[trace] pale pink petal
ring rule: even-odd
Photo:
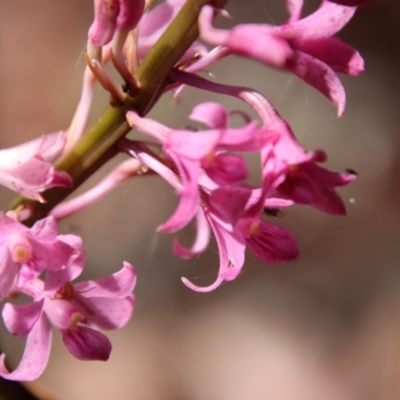
[[[309,16],[293,23],[286,24],[278,28],[279,31],[287,37],[301,40],[308,39],[315,39],[334,36],[333,35],[339,31],[347,24],[354,14],[356,10],[356,7],[347,7],[332,3],[328,1],[322,1],[320,8]]]
[[[129,124],[132,128],[136,128],[142,133],[152,137],[162,143],[165,141],[170,131],[166,126],[156,121],[149,118],[143,118],[139,116],[136,112],[132,111],[128,111],[126,115],[127,120]]]
[[[209,153],[213,151],[217,144],[221,134],[219,130],[208,130],[197,132],[178,130],[171,130],[164,144],[164,150],[169,153],[173,152],[183,157],[193,160],[199,160],[207,156]]]
[[[190,258],[204,251],[207,247],[209,242],[210,236],[210,228],[208,223],[201,208],[200,207],[196,215],[196,238],[194,243],[190,249],[186,248],[181,245],[177,239],[174,240],[173,245],[173,251],[180,257],[185,259]]]
[[[216,222],[211,218],[209,218],[209,222],[212,227],[214,233],[217,241],[219,251],[220,263],[218,275],[215,281],[211,285],[203,287],[198,286],[189,281],[187,278],[181,278],[183,283],[192,290],[199,292],[209,292],[218,288],[223,281],[229,281],[235,279],[240,272],[244,262],[245,245],[245,241],[240,235],[226,231]]]
[[[97,329],[117,329],[123,327],[129,320],[131,318],[134,306],[134,298],[131,292],[123,298],[116,298],[110,297],[106,298],[96,297],[88,297],[91,295],[89,291],[86,298],[82,297],[76,305],[77,307],[81,306],[81,310],[86,316],[88,326]],[[82,304],[84,304],[84,308],[82,308]]]
[[[326,96],[333,104],[337,106],[339,116],[343,115],[345,107],[346,99],[344,88],[334,71],[327,65],[321,61],[305,53],[297,52],[296,55],[296,60],[287,68],[292,72]]]
[[[74,327],[60,331],[65,345],[72,355],[81,360],[97,360],[104,361],[108,360],[112,347],[111,343],[106,336],[92,329],[80,326],[74,326]]]
[[[9,372],[5,365],[4,354],[0,357],[0,376],[9,380],[30,381],[37,379],[42,373],[46,366],[50,354],[51,342],[51,328],[49,322],[46,317],[42,315],[32,329],[28,336],[23,355],[19,365],[13,372]]]
[[[58,232],[58,226],[57,221],[51,216],[42,219],[36,222],[30,229],[31,235],[32,235],[39,239],[46,240],[52,240],[56,239]]]
[[[0,284],[0,300],[4,298],[7,295],[11,288],[17,275],[17,263],[14,262],[8,249],[3,249],[3,253],[0,262],[0,277],[1,275]]]
[[[337,73],[341,73],[349,75],[357,75],[364,71],[364,61],[358,52],[353,48],[339,39],[332,37],[313,40],[300,41],[296,42],[296,49],[311,56],[320,60],[326,64]]]
[[[78,283],[73,285],[75,292],[85,297],[92,298],[100,297],[107,298],[123,297],[126,296],[132,292],[136,283],[136,273],[134,267],[127,262],[124,262],[121,270],[109,276],[93,281],[87,281]]]
[[[228,127],[228,121],[229,117],[225,107],[218,103],[212,102],[206,102],[198,105],[194,108],[189,116],[190,119],[200,122],[206,125],[212,129],[224,129]]]
[[[23,305],[18,305],[7,303],[4,306],[2,313],[3,320],[5,325],[10,333],[18,337],[22,338],[27,336],[37,322],[42,313],[44,300],[43,298],[42,300]]]
[[[300,19],[303,5],[303,0],[285,0],[287,10],[288,10],[290,17],[289,21],[287,22],[294,22]]]
[[[233,52],[240,55],[252,58],[276,67],[284,67],[286,63],[293,55],[293,51],[285,38],[280,35],[276,35],[275,27],[264,24],[248,24],[238,25],[230,30],[223,30],[217,29],[212,26],[213,16],[214,12],[211,6],[207,5],[203,7],[199,17],[199,25],[201,38],[207,42],[215,46],[226,46]]]
[[[94,20],[89,30],[88,35],[89,39],[94,45],[99,47],[105,45],[110,42],[113,36],[116,26],[116,22],[119,10],[119,0],[95,0],[94,14],[95,12]]]

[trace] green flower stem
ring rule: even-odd
[[[185,5],[171,24],[140,65],[135,77],[140,87],[139,93],[134,97],[127,96],[122,105],[110,105],[103,113],[98,120],[84,135],[71,151],[58,160],[54,168],[67,172],[73,180],[73,188],[54,188],[42,193],[47,203],[41,203],[27,199],[23,197],[18,197],[9,208],[25,207],[32,210],[32,217],[23,222],[29,225],[46,216],[49,212],[53,208],[70,194],[89,177],[118,152],[114,146],[117,141],[128,133],[130,129],[125,118],[126,111],[133,109],[142,115],[146,114],[162,94],[165,87],[165,81],[170,71],[198,36],[198,15],[203,5],[210,4],[218,8],[222,8],[227,0],[187,0]]]

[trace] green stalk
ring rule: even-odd
[[[140,86],[140,92],[134,97],[127,96],[123,104],[117,106],[109,105],[94,125],[86,131],[81,140],[66,154],[56,162],[55,168],[68,173],[73,181],[73,188],[54,188],[42,193],[47,203],[40,203],[20,196],[13,202],[9,208],[26,207],[32,211],[32,217],[24,222],[29,225],[46,216],[52,208],[62,201],[111,158],[118,153],[114,146],[117,141],[128,133],[131,128],[127,124],[125,117],[127,110],[136,110],[139,114],[144,115],[150,110],[154,103],[162,94],[164,88],[163,84],[173,66],[175,65],[198,36],[198,15],[203,5],[210,4],[219,8],[225,6],[226,0],[187,0],[185,5],[171,24],[140,65],[135,77]]]

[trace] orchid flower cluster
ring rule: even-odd
[[[4,353],[0,358],[0,376],[13,380],[34,380],[43,372],[49,358],[51,343],[51,325],[59,331],[68,350],[81,360],[108,360],[112,344],[99,330],[120,328],[126,324],[133,312],[136,275],[133,266],[126,261],[119,272],[98,280],[71,284],[84,268],[85,254],[81,238],[72,234],[60,235],[57,231],[57,221],[90,206],[122,182],[135,177],[157,174],[173,188],[179,199],[177,210],[157,229],[162,232],[176,233],[194,221],[196,228],[194,244],[188,248],[175,239],[172,250],[181,258],[191,258],[207,249],[212,232],[216,240],[219,253],[219,270],[215,281],[207,287],[197,286],[185,277],[182,282],[193,291],[208,292],[237,277],[244,264],[246,247],[265,263],[274,264],[295,260],[299,253],[297,242],[290,231],[266,220],[295,204],[305,204],[331,215],[345,215],[345,205],[335,189],[353,181],[357,175],[351,169],[341,173],[331,172],[320,165],[328,158],[323,150],[305,150],[268,99],[256,90],[205,79],[198,74],[222,58],[239,55],[295,75],[320,92],[336,106],[340,117],[345,109],[345,92],[337,74],[356,75],[363,71],[363,60],[356,50],[335,36],[351,19],[362,0],[323,0],[318,10],[301,19],[302,0],[285,0],[290,18],[280,26],[264,24],[240,24],[227,31],[214,27],[214,18],[224,14],[224,0],[167,0],[154,7],[146,0],[94,0],[94,20],[89,30],[81,100],[69,128],[0,153],[0,183],[22,195],[7,212],[0,214],[0,298],[7,300],[1,313],[7,329],[17,337],[26,338],[26,346],[20,365],[11,373],[6,365]],[[173,91],[175,97],[187,86],[235,97],[258,115],[255,121],[243,110],[227,110],[221,103],[205,102],[195,106],[188,118],[204,127],[197,129],[175,129],[145,116],[162,94]],[[125,152],[129,157],[88,192],[69,200],[64,199],[91,174],[118,152]],[[96,82],[111,94],[110,105],[96,124],[85,132],[90,107]],[[249,172],[243,153],[259,154],[261,177],[258,187],[246,183]],[[124,82],[117,84],[104,67],[110,61]],[[8,302],[21,293],[32,300],[22,306]],[[143,139],[129,140],[126,135],[132,128],[143,134]],[[231,115],[239,115],[243,121],[242,127],[230,127]]]

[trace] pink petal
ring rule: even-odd
[[[215,216],[222,221],[230,225],[234,226],[239,218],[240,218],[244,211],[247,203],[251,195],[251,190],[244,188],[231,186],[233,187],[225,187],[214,190],[211,194],[209,199],[210,209]]]
[[[181,130],[171,130],[164,144],[165,151],[169,153],[173,152],[186,158],[193,160],[199,160],[205,157],[214,150],[220,137],[220,130],[208,130],[196,132]]]
[[[332,103],[338,107],[338,115],[341,116],[344,112],[346,100],[344,88],[334,71],[329,66],[315,58],[312,57],[305,53],[297,52],[295,61],[292,65],[288,66],[288,69],[309,84],[326,96]]]
[[[290,17],[289,21],[287,22],[294,22],[300,19],[303,5],[303,0],[285,0],[287,10],[288,10]]]
[[[142,16],[144,10],[145,2],[144,0],[119,0],[119,11],[118,16],[116,21],[116,25],[118,30],[128,31],[134,29],[137,25]]]
[[[314,40],[300,41],[296,43],[296,48],[300,51],[320,60],[326,64],[337,73],[341,73],[349,75],[357,75],[364,71],[364,61],[358,52],[352,47],[336,38],[330,37]]]
[[[208,245],[210,237],[210,228],[208,223],[201,208],[200,207],[196,215],[196,238],[194,243],[190,249],[186,248],[181,245],[177,239],[174,240],[173,245],[173,252],[180,257],[185,259],[190,258],[204,251]]]
[[[335,3],[346,6],[360,6],[365,5],[371,3],[376,0],[328,0],[330,1],[334,3]]]
[[[97,360],[104,361],[108,360],[112,347],[111,342],[101,333],[89,328],[78,326],[61,331],[64,344],[73,356],[74,355],[77,359],[84,360]]]
[[[208,219],[215,235],[218,245],[220,260],[219,272],[215,282],[208,286],[202,287],[195,285],[186,278],[181,278],[184,284],[191,289],[198,292],[209,292],[216,289],[224,281],[229,281],[235,279],[240,272],[244,262],[245,243],[242,237],[236,233],[231,233],[226,231],[216,222],[211,218]]]
[[[10,380],[31,381],[36,379],[41,375],[47,364],[50,353],[51,343],[51,330],[50,325],[46,317],[42,315],[29,333],[22,358],[17,368],[12,372],[8,371],[5,365],[4,354],[0,357],[0,376]]]
[[[1,275],[0,284],[0,300],[4,298],[8,293],[12,287],[12,286],[17,275],[17,263],[14,262],[8,249],[3,247],[3,254],[0,260],[0,277]]]
[[[118,0],[96,0],[94,12],[95,12],[94,20],[89,30],[88,35],[90,41],[96,46],[103,46],[110,42],[113,36],[116,26],[116,20],[118,15],[119,9],[119,4]]]
[[[132,293],[136,283],[136,273],[134,267],[127,262],[124,262],[121,270],[109,276],[98,279],[99,280],[82,282],[73,285],[75,292],[85,297],[92,298],[102,297],[107,298],[124,297]]]
[[[43,298],[42,300],[23,305],[18,305],[7,303],[4,306],[2,313],[3,320],[5,325],[9,331],[9,332],[18,337],[23,337],[27,336],[37,322],[42,313],[44,300]]]
[[[212,102],[206,102],[198,105],[193,109],[189,117],[191,119],[202,123],[206,125],[212,129],[223,129],[227,128],[229,119],[228,114],[224,106],[218,103]]]
[[[347,7],[332,3],[328,1],[323,1],[319,9],[305,18],[293,23],[286,24],[278,28],[281,34],[289,38],[295,38],[301,40],[309,39],[313,40],[319,38],[330,37],[339,31],[347,24],[354,14],[356,10],[356,7]]]
[[[288,230],[279,226],[262,221],[259,221],[259,231],[250,235],[249,237],[246,237],[246,243],[251,251],[264,262],[271,264],[275,264],[294,260],[299,256],[299,250],[295,238]],[[244,228],[249,221],[241,220],[238,224],[240,228],[245,230],[249,228]]]
[[[240,55],[252,58],[276,67],[283,67],[292,56],[293,52],[287,40],[279,35],[275,34],[275,27],[264,24],[248,24],[238,25],[230,30],[222,30],[213,28],[212,24],[213,18],[213,8],[207,5],[203,7],[199,17],[199,25],[201,38],[207,42],[215,46],[226,46],[233,52]]]
[[[203,167],[208,175],[213,181],[222,186],[238,183],[245,180],[248,176],[248,172],[247,165],[245,161],[242,157],[238,155],[226,154],[218,154],[211,163],[206,166],[203,163]]]
[[[91,297],[81,298],[80,302],[76,305],[84,304],[86,308],[82,308],[87,318],[87,325],[94,328],[101,329],[117,329],[123,327],[129,320],[131,318],[134,307],[134,298],[131,292],[123,298],[117,298],[109,297],[105,298],[95,297]],[[91,292],[87,292],[88,297]],[[90,310],[90,313],[86,312]]]
[[[253,121],[241,128],[232,128],[223,130],[222,135],[219,141],[218,146],[220,149],[232,151],[249,152],[259,151],[267,144],[275,140],[277,136],[275,131],[263,128],[259,128],[257,122]]]

